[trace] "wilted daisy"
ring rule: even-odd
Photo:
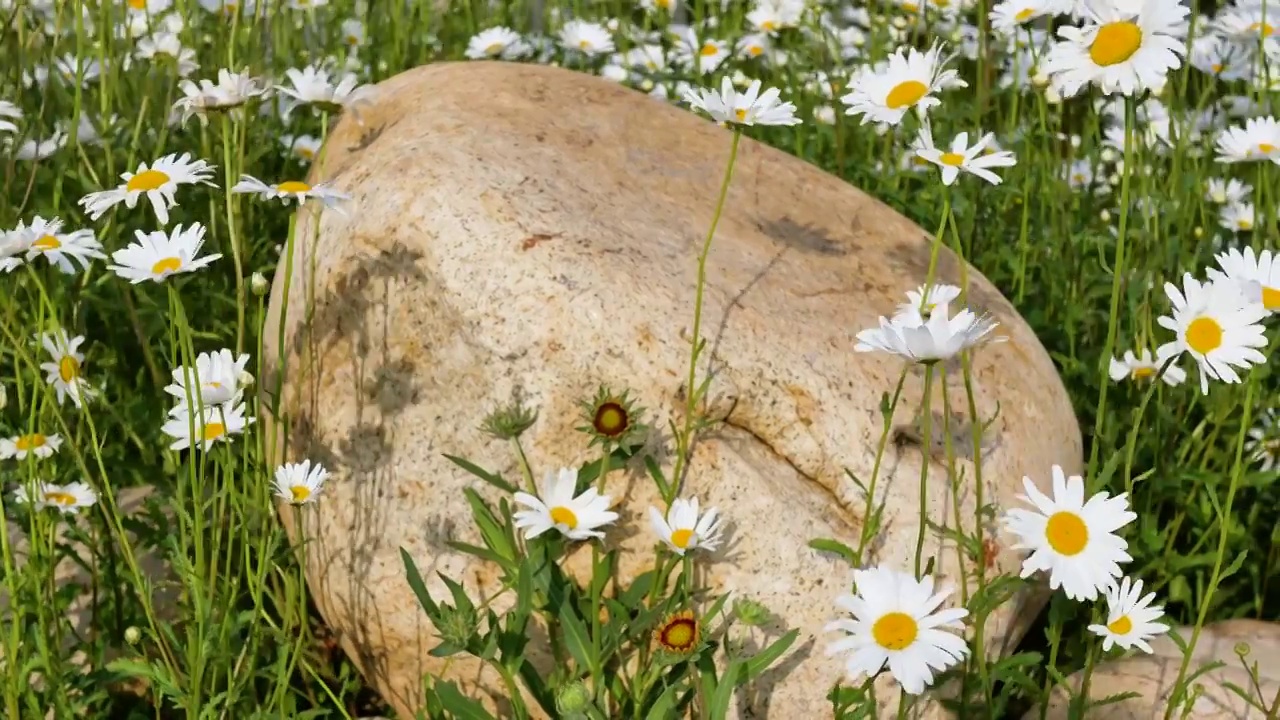
[[[234,436],[243,432],[248,425],[254,423],[254,418],[245,416],[246,409],[241,395],[237,394],[229,401],[220,405],[207,406],[198,412],[192,405],[180,404],[172,409],[168,419],[161,427],[162,432],[174,438],[169,448],[179,450],[199,446],[201,450],[207,451],[217,442],[230,442]]]
[[[1139,357],[1131,349],[1125,352],[1122,360],[1111,358],[1109,366],[1109,375],[1112,381],[1119,382],[1125,380],[1148,380],[1155,377],[1160,370],[1161,364],[1155,362],[1149,349],[1143,348]],[[1171,364],[1160,377],[1167,385],[1177,386],[1186,380],[1186,372],[1175,364]]]
[[[206,266],[222,256],[218,253],[197,257],[204,241],[205,227],[199,223],[194,223],[185,230],[180,224],[170,234],[160,231],[145,233],[139,229],[135,231],[136,241],[112,254],[112,259],[116,264],[107,268],[135,284],[150,280],[160,283],[171,275],[193,272]]]
[[[998,324],[987,316],[978,316],[966,308],[950,317],[945,306],[937,306],[925,320],[919,313],[902,311],[891,319],[881,316],[878,327],[859,331],[855,350],[859,352],[880,351],[892,353],[912,362],[930,363],[946,359],[988,341],[1002,341],[1003,337],[989,337]]]
[[[28,227],[20,223],[12,233],[10,240],[26,246],[26,260],[30,261],[41,255],[65,274],[72,274],[77,272],[72,260],[79,264],[82,270],[87,268],[90,260],[96,258],[100,259],[106,257],[101,251],[101,245],[95,238],[92,230],[82,229],[67,233],[62,233],[62,220],[55,218],[47,221],[37,215]]]
[[[1245,246],[1243,250],[1232,248],[1217,255],[1216,260],[1220,269],[1208,268],[1207,273],[1211,281],[1218,282],[1225,281],[1235,283],[1247,302],[1261,304],[1268,312],[1275,313],[1280,312],[1280,255],[1268,249],[1257,253],[1251,247]]]
[[[961,172],[972,174],[994,185],[1001,184],[1001,178],[987,168],[1009,167],[1017,164],[1013,153],[1008,151],[986,152],[987,147],[994,138],[994,134],[988,133],[970,148],[968,144],[968,132],[962,132],[955,137],[949,150],[944,152],[934,146],[930,127],[926,122],[921,128],[916,153],[920,157],[938,166],[941,170],[941,177],[944,185],[951,185],[957,178]]]
[[[699,500],[695,497],[689,499],[678,498],[674,500],[665,516],[655,507],[649,507],[649,516],[653,530],[663,542],[677,554],[683,556],[688,551],[699,549],[714,552],[719,544],[722,525],[718,518],[718,509],[709,507],[699,518]]]
[[[179,185],[196,184],[213,185],[209,178],[213,171],[212,167],[203,160],[192,160],[188,152],[179,156],[171,154],[160,158],[150,165],[142,162],[135,173],[124,172],[120,177],[126,182],[114,189],[90,193],[79,200],[79,204],[84,207],[91,220],[97,220],[109,209],[122,202],[131,209],[137,205],[139,198],[145,195],[151,204],[161,225],[167,224],[169,217],[168,210],[177,205],[175,194]]]
[[[1014,547],[1033,551],[1023,562],[1021,576],[1028,577],[1038,571],[1048,571],[1050,589],[1061,588],[1068,598],[1079,600],[1093,600],[1121,574],[1119,564],[1133,560],[1127,552],[1127,542],[1114,533],[1137,517],[1128,509],[1126,492],[1112,498],[1105,492],[1097,493],[1085,502],[1083,477],[1077,476],[1067,477],[1061,467],[1053,465],[1053,497],[1041,493],[1027,476],[1023,481],[1026,494],[1018,497],[1035,506],[1035,510],[1012,508],[1005,513],[1003,524],[1006,531],[1019,537]]]
[[[194,370],[188,366],[172,369],[173,382],[164,388],[165,392],[175,397],[179,405],[187,404],[205,406],[210,406],[228,402],[243,389],[241,379],[245,372],[250,356],[246,354],[234,355],[230,349],[224,348],[214,353],[202,352],[197,356]]]
[[[1222,131],[1217,140],[1216,146],[1217,152],[1216,160],[1225,163],[1233,163],[1269,160],[1280,165],[1280,120],[1267,116],[1247,119],[1244,126],[1228,128]]]
[[[138,40],[134,55],[135,58],[155,62],[168,62],[174,64],[180,77],[186,77],[195,71],[199,66],[195,59],[195,51],[182,45],[177,35],[169,32],[158,32]]]
[[[614,522],[619,514],[608,510],[610,499],[608,495],[600,495],[593,485],[576,497],[577,470],[573,468],[563,468],[556,472],[548,472],[538,488],[538,497],[522,491],[513,495],[516,503],[529,509],[518,511],[513,516],[516,527],[524,529],[526,539],[532,539],[554,528],[570,540],[583,540],[591,538],[603,538],[604,533],[595,529]]]
[[[287,181],[276,184],[267,184],[249,175],[242,175],[240,180],[231,190],[235,193],[253,193],[266,200],[279,199],[287,206],[292,199],[300,205],[311,199],[317,200],[327,207],[334,208],[343,200],[349,199],[349,195],[337,191],[322,183],[313,186],[301,181]]]
[[[851,92],[840,99],[847,105],[846,115],[862,115],[862,124],[873,122],[897,125],[908,110],[915,109],[922,116],[931,108],[941,104],[932,94],[945,89],[967,87],[967,83],[959,78],[956,70],[945,68],[951,57],[941,58],[942,46],[936,42],[926,53],[911,47],[900,47],[889,59],[883,69],[865,69],[851,82]]]
[[[356,98],[363,87],[358,85],[358,78],[352,74],[344,75],[335,85],[331,79],[329,71],[317,65],[310,65],[300,70],[292,68],[285,70],[289,85],[276,85],[275,90],[297,101],[285,107],[284,112],[286,116],[298,105],[308,104],[328,112],[339,112]]]
[[[320,140],[310,135],[282,135],[280,139],[281,145],[296,158],[305,163],[310,164],[319,153],[321,145]]]
[[[468,59],[495,59],[512,60],[520,58],[529,53],[530,49],[529,45],[524,42],[520,34],[505,26],[500,26],[483,30],[470,38],[465,54]]]
[[[256,78],[252,77],[248,72],[233,73],[224,68],[219,70],[216,83],[204,78],[198,84],[189,80],[184,80],[179,83],[179,88],[184,96],[174,103],[174,109],[181,112],[181,117],[183,124],[194,114],[198,114],[203,120],[209,112],[225,111],[242,106],[250,100],[264,96],[267,91]]]
[[[1062,40],[1052,45],[1041,68],[1051,76],[1056,89],[1065,97],[1075,96],[1084,87],[1095,83],[1104,94],[1120,93],[1128,96],[1162,85],[1169,70],[1180,68],[1189,8],[1174,0],[1143,0],[1140,6],[1130,8],[1105,0],[1083,0],[1084,27],[1060,27],[1057,33]]]
[[[828,656],[847,652],[846,669],[852,679],[876,675],[886,666],[907,694],[918,695],[933,683],[935,674],[962,661],[968,653],[966,642],[957,632],[963,632],[963,619],[969,614],[965,608],[939,609],[954,589],[947,586],[936,590],[932,575],[918,580],[912,575],[881,566],[854,571],[854,592],[837,598],[837,605],[853,617],[830,622],[824,630],[843,632],[846,636],[830,644],[825,651]]]
[[[1237,203],[1247,200],[1252,191],[1252,187],[1235,178],[1229,179],[1212,178],[1208,180],[1206,190],[1206,200],[1218,204]]]
[[[802,121],[795,116],[795,106],[789,102],[779,102],[779,89],[771,88],[760,94],[761,81],[753,80],[746,92],[739,94],[734,88],[730,78],[724,77],[719,92],[705,89],[687,90],[684,97],[693,109],[700,110],[711,116],[715,122],[742,125],[796,125]]]
[[[1157,349],[1157,360],[1161,363],[1184,352],[1190,353],[1199,366],[1202,393],[1208,393],[1208,379],[1213,378],[1228,383],[1239,383],[1241,379],[1234,368],[1248,369],[1251,365],[1265,363],[1267,358],[1257,349],[1267,345],[1261,321],[1269,312],[1261,303],[1249,303],[1236,284],[1220,282],[1199,283],[1190,273],[1184,273],[1182,292],[1172,283],[1165,283],[1165,291],[1173,306],[1171,316],[1160,316],[1157,321],[1161,326],[1177,333],[1177,338]]]
[[[36,339],[50,355],[51,361],[43,363],[39,367],[47,373],[46,382],[53,386],[60,405],[69,397],[74,405],[79,409],[83,402],[92,398],[96,394],[86,379],[82,377],[82,365],[86,356],[78,350],[85,340],[84,336],[69,337],[65,330],[60,329],[50,333],[42,333],[35,335]]]
[[[55,508],[64,514],[75,514],[82,508],[90,507],[97,502],[97,494],[87,483],[75,482],[64,485],[42,482],[37,482],[33,494],[29,494],[25,486],[19,487],[15,493],[14,498],[18,503],[32,505],[37,509]]]
[[[1259,416],[1258,424],[1248,430],[1248,438],[1244,448],[1254,462],[1259,463],[1261,472],[1270,472],[1280,464],[1280,425],[1277,421],[1277,412],[1273,409],[1267,411]]]
[[[612,37],[607,29],[598,23],[574,19],[565,23],[559,33],[560,45],[567,50],[580,52],[590,57],[613,52],[614,44]]]
[[[314,502],[321,491],[328,476],[328,471],[318,463],[313,465],[308,458],[299,463],[285,463],[276,470],[274,478],[274,489],[277,496],[295,505]]]
[[[1143,582],[1125,577],[1121,582],[1106,589],[1105,594],[1108,605],[1107,624],[1090,624],[1088,630],[1103,638],[1103,651],[1109,651],[1114,644],[1125,650],[1137,647],[1147,653],[1154,652],[1146,640],[1168,632],[1168,626],[1154,621],[1163,616],[1163,606],[1150,606],[1155,599],[1155,592],[1142,596]]]
[[[62,443],[62,437],[58,434],[31,433],[7,438],[0,438],[0,459],[10,459],[23,460],[30,454],[37,458],[48,458],[58,451]]]

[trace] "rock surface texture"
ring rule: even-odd
[[[266,350],[268,362],[279,363],[275,324],[283,314],[286,361],[284,405],[292,426],[288,458],[311,457],[335,471],[322,499],[307,510],[309,579],[319,607],[349,653],[402,714],[419,706],[421,675],[444,666],[426,653],[438,642],[406,581],[398,550],[407,548],[428,580],[443,572],[487,597],[497,589],[494,570],[447,548],[449,538],[477,542],[461,490],[477,483],[443,456],[447,452],[516,477],[509,448],[477,429],[484,415],[521,389],[540,417],[523,440],[536,473],[589,460],[576,403],[602,384],[631,388],[658,428],[681,411],[698,250],[710,222],[730,146],[730,132],[690,113],[597,78],[552,68],[496,63],[429,65],[389,79],[336,127],[312,176],[352,195],[344,213],[303,214],[291,266],[282,261],[274,282]],[[893,390],[903,366],[891,356],[853,353],[854,334],[888,313],[926,278],[932,237],[883,204],[799,159],[745,138],[710,260],[704,331],[718,371],[711,412],[726,420],[698,442],[687,488],[734,522],[730,543],[704,561],[712,588],[764,602],[780,619],[771,636],[797,626],[803,634],[780,666],[740,699],[742,716],[815,717],[831,712],[825,697],[843,665],[824,656],[823,624],[836,617],[833,600],[850,587],[851,573],[842,560],[806,547],[817,536],[856,544],[866,507],[866,496],[845,472],[869,480],[881,428],[880,395]],[[1013,504],[1024,473],[1047,483],[1052,463],[1078,472],[1082,442],[1068,398],[1046,353],[1025,323],[985,278],[970,269],[972,305],[994,314],[1010,340],[977,353],[973,379],[982,422],[999,413],[985,439],[984,503]],[[886,451],[875,495],[887,505],[871,557],[909,570],[915,547],[923,440],[908,429]],[[624,575],[649,569],[654,541],[643,513],[657,495],[640,466],[614,474],[607,488],[622,516],[605,543],[624,550]],[[1019,597],[992,616],[987,636],[996,645],[1016,640],[1043,598]],[[928,506],[937,522],[954,522],[940,429],[933,440]],[[502,708],[498,682],[467,663],[454,662],[449,675]],[[926,544],[947,582],[959,585],[957,549],[931,532]],[[923,374],[909,372],[895,425],[908,428],[921,401]],[[977,491],[972,466],[965,462],[958,501],[971,533]],[[987,527],[990,569],[1017,570],[1018,557]],[[949,372],[946,384],[953,408],[967,408],[960,372]],[[943,250],[939,280],[959,283],[960,263]],[[952,426],[959,448],[972,443],[964,411]],[[943,408],[940,383],[932,407]]]
[[[1172,717],[1200,720],[1262,720],[1268,713],[1253,706],[1228,686],[1233,685],[1249,694],[1255,703],[1268,708],[1280,697],[1280,624],[1251,620],[1230,620],[1203,627],[1187,673],[1188,678],[1204,666],[1217,662],[1225,665],[1197,676],[1191,683],[1191,696],[1182,703],[1175,710]],[[1164,717],[1170,696],[1174,689],[1183,655],[1171,638],[1164,636],[1151,641],[1152,655],[1141,654],[1097,666],[1090,680],[1089,697],[1095,701],[1129,692],[1140,693],[1137,697],[1091,708],[1086,714],[1090,720],[1160,720]],[[1050,706],[1047,720],[1067,720],[1070,700],[1065,691],[1058,691]],[[1193,627],[1180,627],[1175,631],[1189,642]],[[1025,715],[1024,720],[1038,720],[1040,716],[1037,709]],[[1083,675],[1078,673],[1070,679],[1078,690]],[[1257,668],[1257,688],[1246,665]],[[1236,651],[1246,645],[1248,652],[1243,658]],[[1259,700],[1258,687],[1263,697]]]

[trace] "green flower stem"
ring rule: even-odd
[[[928,524],[928,513],[927,498],[929,466],[931,462],[933,441],[932,428],[931,398],[933,387],[934,368],[932,364],[924,363],[925,375],[922,403],[922,452],[919,485],[919,528],[916,541],[914,571],[917,579],[922,578],[922,558],[926,531]]]

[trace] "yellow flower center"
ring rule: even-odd
[[[35,448],[41,447],[46,444],[46,437],[42,434],[36,433],[18,437],[15,443],[16,449],[20,451],[29,451]]]
[[[284,193],[305,193],[311,191],[311,186],[303,182],[297,181],[287,181],[280,183],[277,187],[277,191]]]
[[[207,442],[216,440],[222,437],[226,434],[226,427],[222,422],[215,422],[206,423],[202,431],[203,440]]]
[[[568,508],[563,506],[557,506],[550,509],[550,516],[553,522],[558,525],[563,525],[571,530],[575,530],[578,524],[578,520],[574,512]]]
[[[181,267],[182,263],[179,257],[167,257],[155,262],[151,270],[153,275],[160,275],[167,272],[177,272]]]
[[[1110,66],[1126,61],[1140,48],[1142,41],[1142,31],[1134,22],[1128,21],[1106,23],[1098,31],[1089,52],[1092,61],[1099,66]]]
[[[1053,550],[1062,555],[1073,556],[1083,551],[1088,542],[1089,532],[1085,523],[1077,514],[1066,511],[1059,511],[1049,518],[1046,528],[1046,539]]]
[[[1030,19],[1034,16],[1035,12],[1034,8],[1025,8],[1017,13],[1014,19],[1018,22],[1024,22]]]
[[[297,154],[301,157],[308,160],[312,159],[314,155],[313,151],[310,148],[300,147],[296,149]]]
[[[900,6],[909,13],[914,13],[918,12],[918,7],[915,3],[909,2],[905,2]]]
[[[79,374],[80,365],[78,360],[74,357],[70,355],[64,355],[59,362],[59,375],[64,383],[69,383],[75,379]]]
[[[760,25],[761,29],[767,32],[771,32],[775,30],[777,26],[775,21],[771,20],[764,20]]]
[[[672,0],[656,0],[656,6],[665,9],[669,9],[672,4]]]
[[[887,650],[899,651],[911,645],[915,640],[918,634],[919,628],[914,618],[906,613],[898,612],[892,612],[884,615],[875,622],[872,629],[872,635],[876,642]]]
[[[585,50],[590,49],[590,42],[585,39],[579,41],[579,45],[580,49]]]
[[[146,9],[146,0],[127,0],[127,4],[134,10],[140,11]]]
[[[1186,342],[1190,349],[1202,355],[1212,352],[1222,345],[1223,337],[1223,329],[1217,321],[1210,317],[1198,317],[1189,324],[1186,331]]]
[[[289,488],[294,502],[299,503],[307,501],[312,494],[310,489],[303,485],[296,485]]]
[[[485,48],[485,54],[492,56],[499,54],[504,48],[504,44],[500,42],[493,42]]]
[[[1276,28],[1269,23],[1255,22],[1249,26],[1248,30],[1255,32],[1259,32],[1262,37],[1270,37],[1276,33]]]
[[[718,48],[714,44],[710,43],[706,43],[701,47],[700,51],[700,55],[705,57],[714,55],[718,52]]]
[[[1259,151],[1264,154],[1269,154],[1273,152],[1277,149],[1277,146],[1273,144],[1265,142],[1261,142],[1258,146]]]
[[[1243,218],[1237,221],[1237,226],[1239,230],[1249,230],[1253,228],[1253,223],[1251,219]]]
[[[1214,74],[1221,73],[1224,68],[1224,65],[1220,63],[1215,63],[1211,65],[1211,69]]]
[[[673,532],[671,536],[671,541],[674,546],[681,549],[686,549],[693,536],[693,530],[687,529],[680,529]]]
[[[757,56],[763,53],[763,47],[758,45],[749,45],[748,48],[748,53],[753,56]]]
[[[1267,310],[1275,310],[1280,309],[1280,290],[1266,286],[1265,285],[1262,289],[1262,303]]]
[[[58,491],[52,491],[44,493],[43,498],[45,502],[51,503],[63,506],[72,506],[76,504],[76,498],[72,494]]]
[[[1127,635],[1133,628],[1133,624],[1130,618],[1126,615],[1122,615],[1121,617],[1107,625],[1108,630],[1118,635]]]
[[[954,152],[946,152],[941,155],[939,159],[943,164],[955,167],[959,167],[962,166],[965,160],[965,156]]]
[[[57,249],[61,247],[61,243],[54,235],[45,235],[33,243],[32,247],[44,251]]]
[[[914,80],[909,80],[898,84],[888,93],[885,103],[889,109],[900,109],[914,105],[927,94],[928,88],[924,83]]]
[[[747,114],[747,110],[741,108],[735,110],[735,117],[737,121],[741,122],[745,120]]]
[[[1142,366],[1133,369],[1131,374],[1133,379],[1137,380],[1146,379],[1154,376],[1157,372],[1156,368],[1146,366]]]
[[[170,182],[170,178],[166,173],[154,169],[143,171],[135,175],[127,181],[125,190],[131,192],[143,192],[155,190],[159,188],[166,183]]]

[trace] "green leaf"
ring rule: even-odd
[[[454,607],[460,610],[469,612],[475,609],[474,603],[470,599],[460,584],[448,577],[442,573],[437,573],[438,577],[443,581],[451,593],[454,603]]]
[[[504,479],[499,475],[491,473],[463,458],[446,454],[446,458],[482,480],[500,489],[509,494],[513,494],[520,490],[517,486]]]
[[[478,701],[465,697],[452,682],[439,681],[433,689],[444,710],[448,712],[450,717],[459,720],[497,720],[488,713]]]
[[[589,633],[583,621],[579,618],[573,603],[572,599],[567,599],[561,604],[558,618],[564,632],[565,644],[581,668],[588,670],[593,676],[601,674],[597,659],[594,654]]]
[[[665,498],[669,495],[670,487],[661,469],[655,459],[650,455],[646,455],[644,459],[644,464],[646,469],[658,488],[660,495]]]
[[[666,688],[650,707],[645,720],[668,720],[669,718],[678,716],[675,712],[676,696],[680,686],[676,684],[670,684]]]
[[[734,692],[739,683],[744,666],[740,660],[732,660],[727,667],[723,675],[707,703],[707,713],[706,717],[710,720],[721,720],[727,716]]]
[[[466,648],[443,640],[441,643],[429,651],[430,656],[443,658],[459,653],[466,652]]]
[[[512,563],[508,559],[491,550],[466,543],[458,541],[446,541],[448,546],[460,552],[474,556],[494,563],[506,569]]]
[[[420,575],[415,563],[409,553],[402,547],[400,551],[403,563],[405,565],[407,580],[427,615],[434,623],[439,617],[439,607],[431,598]]]
[[[856,567],[858,565],[857,554],[852,548],[836,540],[827,538],[818,538],[809,541],[808,546],[813,549],[822,552],[833,553],[841,557],[852,566]]]
[[[798,637],[799,629],[793,629],[776,640],[764,649],[746,660],[744,681],[749,681],[758,677],[774,662],[786,652]]]
[[[465,488],[464,494],[472,510],[473,516],[485,542],[492,550],[507,561],[504,565],[514,562],[516,557],[515,549],[503,524],[498,521],[485,501],[472,488]]]

